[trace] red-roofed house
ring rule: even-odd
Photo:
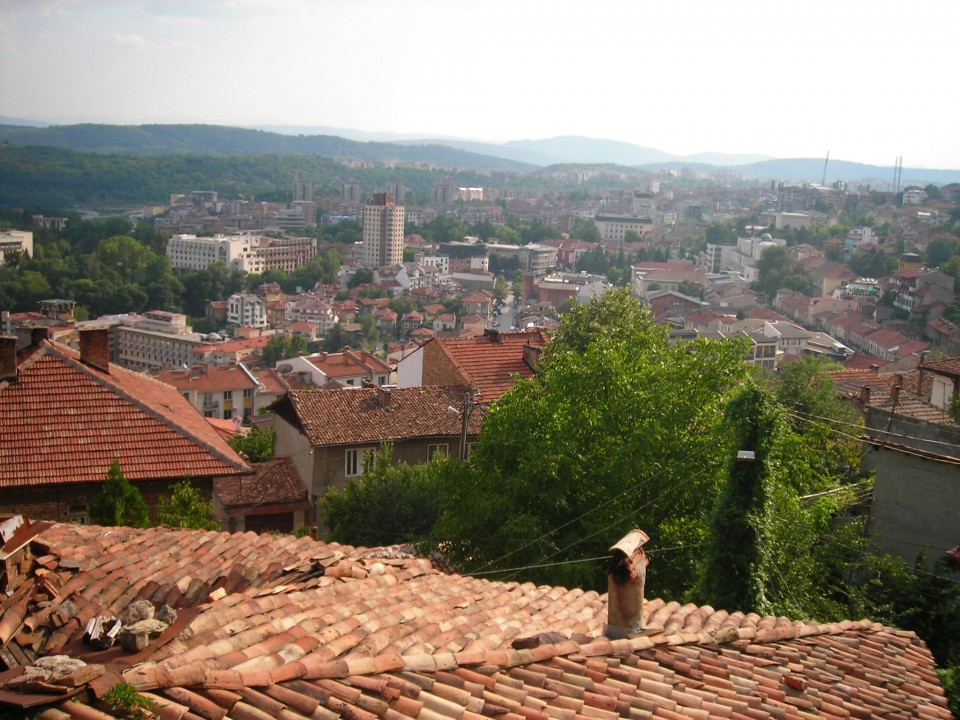
[[[258,360],[270,339],[270,335],[251,338],[239,339],[213,344],[200,345],[191,352],[191,356],[195,362],[202,362],[209,365],[225,365],[243,362],[252,363],[254,355]]]
[[[311,509],[307,491],[293,461],[286,456],[253,465],[255,475],[218,478],[213,483],[214,508],[223,526],[232,532],[275,532],[288,533],[307,524],[307,511]]]
[[[178,370],[161,373],[157,379],[174,387],[200,412],[206,417],[224,419],[243,418],[246,422],[261,409],[257,398],[258,382],[243,364],[236,365],[214,366],[201,365],[185,370]]]
[[[321,352],[313,355],[291,358],[280,361],[276,369],[284,375],[304,375],[314,386],[322,387],[333,381],[343,387],[359,387],[365,383],[376,385],[388,384],[392,368],[382,360],[366,350],[360,349],[333,353]]]
[[[482,406],[467,414],[467,425],[463,425],[463,409],[467,389],[458,387],[420,387],[400,388],[366,387],[357,389],[326,392],[292,391],[274,407],[277,417],[274,426],[277,432],[276,454],[293,460],[312,497],[323,496],[332,488],[342,488],[349,479],[362,475],[366,453],[374,452],[384,443],[392,443],[394,460],[414,464],[427,462],[437,452],[459,457],[464,433],[468,445],[477,438],[485,412]],[[450,407],[460,411],[453,414]]]
[[[399,388],[427,385],[458,385],[470,388],[478,394],[477,402],[495,402],[520,379],[534,376],[540,349],[550,340],[542,331],[502,333],[487,330],[482,336],[465,339],[433,339],[399,361],[397,371],[397,384]]]
[[[108,330],[101,329],[80,331],[80,352],[38,337],[17,354],[17,338],[0,338],[0,511],[0,515],[24,511],[37,518],[87,522],[89,501],[99,488],[115,458],[125,476],[139,488],[147,504],[154,508],[159,498],[168,494],[170,484],[190,477],[195,487],[209,494],[213,478],[250,473],[250,468],[212,427],[173,386],[109,363]]]

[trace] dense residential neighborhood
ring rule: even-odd
[[[956,185],[878,189],[710,177],[697,170],[556,169],[540,188],[494,173],[482,188],[443,168],[428,194],[391,180],[373,186],[351,177],[348,162],[336,192],[297,173],[282,202],[183,189],[162,205],[96,218],[5,209],[0,239],[0,608],[0,706],[46,718],[126,716],[102,699],[121,686],[154,717],[499,718],[950,717],[947,696],[959,654],[960,508],[960,188]],[[45,669],[50,655],[65,656],[69,669]]]

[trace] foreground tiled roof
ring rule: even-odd
[[[7,487],[103,481],[114,459],[119,459],[123,473],[129,480],[219,476],[250,472],[248,467],[209,423],[173,388],[150,377],[111,365],[109,373],[80,362],[78,353],[57,343],[43,341],[20,363],[17,382],[0,388],[0,487]]]
[[[360,550],[285,536],[55,525],[34,539],[40,572],[5,601],[0,628],[0,656],[9,666],[32,662],[37,654],[65,653],[103,667],[72,705],[50,694],[44,699],[72,717],[101,718],[89,706],[122,678],[163,708],[163,718],[270,718],[468,720],[573,720],[749,718],[950,718],[930,654],[917,636],[869,622],[805,623],[654,600],[645,604],[645,632],[612,642],[602,636],[607,598],[594,592],[449,575],[399,549]],[[170,604],[180,611],[175,623],[135,656],[115,648],[98,652],[80,643],[81,628],[91,616],[119,613],[137,598]],[[31,593],[53,596],[49,604],[39,602]]]
[[[291,391],[287,398],[303,431],[313,446],[331,445],[374,444],[416,438],[460,436],[462,426],[461,415],[450,412],[450,407],[462,411],[465,394],[464,388],[443,386],[430,386],[388,389],[376,388],[345,389],[327,392],[303,391]],[[485,409],[479,406],[469,417],[468,431],[471,436],[479,433]]]

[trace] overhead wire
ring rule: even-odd
[[[640,481],[583,513],[577,517],[560,525],[532,540],[482,565],[477,572],[483,571],[490,566],[498,563],[517,553],[534,545],[577,522],[639,488],[643,485],[656,479],[662,475],[664,471],[660,471]],[[545,557],[546,560],[618,524],[624,520],[625,516],[613,523],[572,544]],[[719,442],[719,437],[714,439],[695,451],[689,454],[680,461],[685,462]],[[634,514],[639,510],[635,510],[630,514]]]
[[[795,409],[791,412],[806,416],[804,419],[813,418],[820,420],[824,420],[834,424],[838,424],[858,428],[864,431],[870,431],[880,433],[884,435],[940,445],[957,448],[959,444],[946,441],[933,440],[891,431],[872,428],[859,424],[818,415]]]

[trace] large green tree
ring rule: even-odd
[[[443,515],[433,531],[433,540],[467,571],[528,566],[602,556],[614,539],[633,527],[643,527],[660,547],[687,546],[702,543],[726,453],[718,429],[727,392],[746,373],[741,342],[701,340],[679,347],[671,345],[666,328],[655,325],[651,314],[624,290],[617,290],[594,302],[578,306],[564,316],[553,342],[546,348],[537,377],[521,382],[490,409],[482,433],[461,479],[446,490]],[[681,596],[694,580],[696,552],[691,547],[665,555],[652,587],[672,597]],[[602,586],[606,578],[601,564],[587,562],[519,573],[520,577],[580,586]]]

